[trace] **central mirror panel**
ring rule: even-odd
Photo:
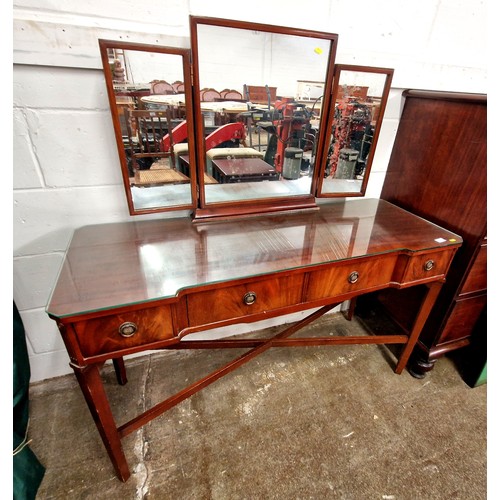
[[[169,47],[104,40],[99,40],[101,54],[124,184],[130,213],[134,215],[169,210],[192,209],[196,203],[196,170],[187,168],[178,160],[181,155],[194,159],[194,147],[188,148],[194,141],[194,130],[192,120],[189,50]]]
[[[314,205],[315,180],[322,157],[324,137],[323,128],[330,100],[337,35],[326,33],[235,21],[198,17],[191,17],[191,32],[194,78],[193,94],[198,174],[200,189],[198,217],[211,216],[215,213],[247,213]]]

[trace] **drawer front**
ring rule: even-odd
[[[187,296],[187,302],[189,321],[191,327],[237,318],[294,305],[301,302],[303,283],[303,274],[297,274],[289,276],[248,283],[194,293]]]
[[[352,292],[356,292],[390,283],[397,258],[397,256],[392,255],[386,256],[378,256],[372,259],[358,262],[352,261],[348,263],[342,263],[320,270],[311,272],[307,288],[306,297],[309,302]]]
[[[170,306],[162,306],[117,314],[75,323],[75,330],[82,353],[85,357],[101,354],[114,352],[120,350],[144,345],[173,338],[173,326]]]
[[[460,292],[462,294],[483,290],[486,290],[487,286],[487,245],[482,245],[469,272]]]
[[[423,280],[437,276],[443,275],[447,272],[449,264],[454,254],[454,251],[441,251],[420,255],[416,255],[408,258],[408,262],[402,280],[403,283],[411,283],[415,281]]]
[[[486,295],[456,301],[449,317],[439,339],[439,344],[465,338],[471,335],[475,325],[479,318],[486,304],[487,299]]]

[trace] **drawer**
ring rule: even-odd
[[[359,261],[360,262],[352,261],[345,263],[341,262],[324,269],[311,272],[307,288],[306,297],[307,301],[313,301],[348,293],[371,289],[375,287],[387,285],[391,282],[394,268],[397,258],[396,254],[386,256],[378,256],[369,260]]]
[[[487,289],[487,245],[482,245],[469,272],[460,292],[462,294],[483,290]]]
[[[471,298],[459,300],[455,302],[439,340],[439,344],[468,337],[470,336],[486,304],[487,299],[487,295],[482,295]]]
[[[173,338],[173,326],[170,306],[162,306],[112,315],[74,323],[75,330],[82,353],[86,357],[144,345]],[[134,333],[134,324],[136,328]]]
[[[189,294],[187,298],[189,325],[194,327],[251,315],[295,305],[300,303],[302,298],[303,274],[296,274],[287,276],[257,281]]]
[[[445,275],[448,269],[449,264],[454,254],[454,251],[442,251],[438,252],[435,252],[412,256],[403,256],[399,259],[408,258],[401,280],[397,279],[402,283],[411,283],[416,281],[425,280],[432,277]]]

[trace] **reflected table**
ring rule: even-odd
[[[47,308],[48,315],[57,322],[78,382],[118,477],[124,482],[130,477],[130,471],[120,440],[187,398],[270,348],[349,344],[401,344],[394,370],[398,375],[403,371],[444,281],[450,264],[462,241],[459,236],[382,200],[359,199],[350,201],[340,200],[320,205],[318,209],[209,222],[194,222],[189,218],[157,219],[89,226],[75,230]],[[112,359],[119,384],[127,383],[124,356],[157,349],[193,349],[242,348],[248,349],[232,361],[126,422],[116,423],[101,375],[102,364]],[[384,288],[402,289],[416,286],[421,288],[421,303],[410,330],[402,333],[335,337],[291,337],[294,333],[344,301]],[[253,322],[307,310],[309,315],[270,338],[239,338],[208,340],[189,340],[190,334],[228,325]]]
[[[217,182],[222,183],[247,182],[251,182],[267,180],[279,180],[279,174],[275,169],[266,162],[260,158],[233,158],[229,159],[221,158],[212,158],[213,168],[213,176]]]
[[[190,174],[190,167],[189,156],[187,155],[179,155],[179,168],[181,172],[182,173],[187,176],[191,175]],[[204,184],[217,184],[217,181],[212,177],[206,173],[204,173]]]
[[[201,110],[203,111],[230,114],[239,114],[248,111],[249,108],[246,102],[238,101],[213,101],[208,102],[201,102]],[[177,106],[181,107],[185,106],[185,94],[173,94],[171,95],[149,95],[141,97],[141,101],[146,104]]]

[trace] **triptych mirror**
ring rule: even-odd
[[[364,196],[392,78],[392,69],[334,65],[338,38],[335,34],[236,21],[192,16],[190,20],[191,50],[108,40],[99,41],[122,174],[130,212],[134,215],[171,210],[192,210],[194,220],[313,207],[318,197]]]

